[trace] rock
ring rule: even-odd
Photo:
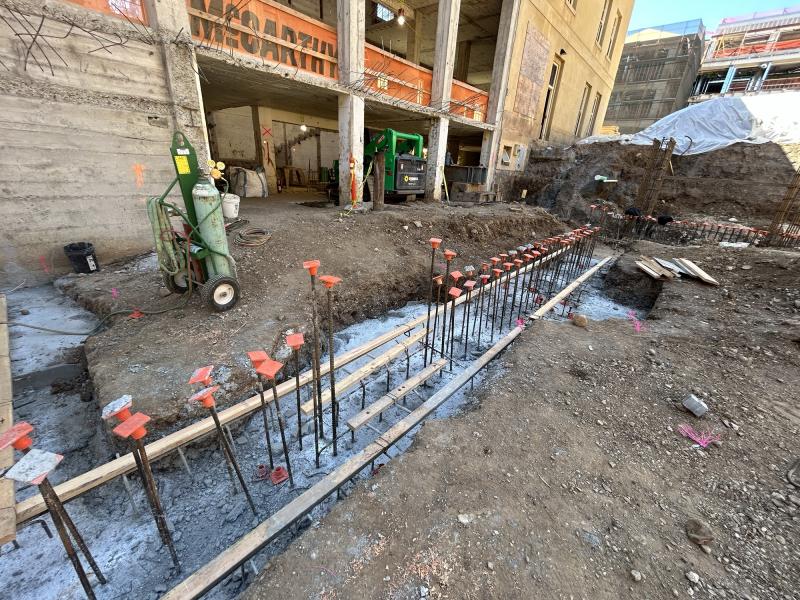
[[[572,323],[576,326],[585,328],[588,324],[589,320],[585,315],[581,314],[576,314],[572,319]]]
[[[639,571],[634,569],[630,571],[630,575],[634,581],[639,582],[642,580],[642,573]]]
[[[475,514],[459,514],[458,516],[458,520],[461,524],[466,525],[470,524],[475,518]]]
[[[709,525],[703,521],[695,518],[691,518],[686,521],[685,530],[688,539],[696,544],[701,546],[713,543],[714,539],[714,535],[713,531]]]
[[[697,417],[701,417],[708,412],[708,406],[694,394],[690,394],[682,403],[685,408]]]
[[[655,349],[651,348],[648,349],[648,354],[655,357],[656,353]]]
[[[750,270],[753,268],[752,265],[744,264],[746,265],[742,265],[741,268],[743,270]]]
[[[427,598],[429,593],[429,589],[425,586],[420,586],[419,589],[419,597],[422,598]]]
[[[579,533],[582,540],[590,545],[591,547],[596,549],[601,547],[602,541],[598,535],[592,532],[583,530]]]
[[[403,227],[404,231],[408,231],[409,230],[409,226],[408,225],[404,225]]]
[[[421,221],[415,220],[417,221],[413,221],[413,224],[416,226],[414,227],[421,228],[422,226],[422,225]],[[427,589],[426,587],[425,589]]]
[[[28,315],[30,314],[30,310],[26,309],[21,309],[20,312],[21,315]]]
[[[691,583],[695,584],[699,583],[700,579],[699,575],[695,572],[691,571],[687,571],[685,574],[687,581],[688,579]]]
[[[495,566],[493,562],[492,561],[488,561],[487,563],[487,567],[490,571],[494,571],[495,570]]]

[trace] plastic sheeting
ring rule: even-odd
[[[666,116],[637,134],[613,136],[593,136],[577,142],[580,144],[617,141],[623,144],[651,145],[653,139],[674,138],[677,142],[675,154],[699,154],[719,149],[739,142],[757,144],[772,142],[780,144],[791,144],[800,143],[800,92],[777,93],[736,97],[722,97],[695,104]]]

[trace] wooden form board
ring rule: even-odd
[[[439,359],[415,375],[368,406],[363,410],[347,421],[347,425],[352,431],[356,431],[362,427],[375,416],[384,411],[397,402],[401,400],[413,390],[421,385],[446,365],[447,359]]]
[[[336,382],[335,387],[338,394],[343,395],[348,390],[375,371],[387,365],[392,361],[405,353],[414,344],[420,341],[425,335],[426,329],[422,330],[412,335],[406,340],[399,342],[379,356],[373,359],[343,379]],[[313,399],[302,404],[301,410],[306,416],[314,413]],[[331,393],[329,389],[322,391],[321,402],[323,409],[331,400]]]
[[[411,413],[399,421],[360,452],[263,522],[211,561],[196,571],[164,595],[161,600],[189,600],[202,596],[262,548],[284,532],[298,519],[306,514],[389,448],[438,408],[513,341],[523,330],[518,326],[505,336],[449,383]]]
[[[132,453],[128,453],[60,484],[55,489],[61,500],[65,502],[81,495],[122,475],[133,472],[136,468]],[[146,450],[150,459],[155,460],[168,454],[185,445],[214,431],[213,419],[209,417],[146,445]],[[336,369],[344,366],[397,337],[412,330],[426,321],[428,314],[424,314],[366,343],[335,358]],[[260,409],[260,397],[256,395],[221,411],[219,417],[222,424],[229,423]],[[41,496],[37,494],[16,504],[16,517],[18,525],[48,511]],[[539,268],[564,253],[567,249],[561,249],[519,270],[520,275],[534,268]],[[277,388],[279,397],[294,393],[296,380],[292,379],[280,384]],[[471,295],[475,300],[483,293],[489,293],[499,282],[495,281],[478,289]],[[311,370],[301,373],[300,382],[301,386],[311,382]],[[431,311],[431,318],[444,310],[442,304]],[[321,376],[329,372],[329,364],[321,365]],[[455,305],[459,305],[466,301],[465,294],[456,299]],[[518,274],[512,271],[509,276],[512,280]]]
[[[10,356],[6,297],[0,293],[0,434],[13,426],[13,399],[10,365]],[[16,535],[15,491],[14,482],[3,477],[0,481],[0,545],[7,543],[15,539]],[[0,469],[4,470],[13,464],[13,449],[10,448],[0,452]]]
[[[702,281],[711,285],[719,286],[719,282],[710,276],[691,260],[683,258],[674,258],[673,262],[677,264],[681,269],[685,271],[690,275],[701,280]]]
[[[540,307],[540,308],[528,317],[534,321],[541,318],[546,314],[580,285],[595,274],[599,269],[612,260],[612,257],[607,257],[596,265],[582,274],[570,284],[564,288],[549,301]]]

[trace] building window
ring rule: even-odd
[[[585,134],[585,136],[589,136],[593,135],[600,104],[602,99],[601,93],[596,93],[592,107],[588,123]]]
[[[617,12],[612,28],[606,55],[607,59],[611,59],[614,51],[617,39],[622,18],[622,15],[618,12]]]
[[[576,137],[580,135],[581,130],[588,103],[591,97],[592,86],[586,82],[580,102],[575,126],[574,130],[574,134]]]
[[[510,166],[511,162],[512,146],[504,145],[503,150],[501,154],[501,165],[506,166]]]
[[[551,122],[560,79],[561,65],[562,63],[556,60],[552,64],[546,92],[540,132],[539,138],[545,140],[549,139]]]
[[[394,19],[394,14],[391,9],[379,3],[376,3],[376,18],[381,21],[387,22]]]
[[[607,23],[610,14],[611,4],[611,0],[604,0],[603,8],[601,14],[596,37],[596,44],[602,47],[602,43],[604,36]]]

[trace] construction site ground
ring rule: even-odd
[[[312,515],[311,527],[294,540],[285,535],[256,581],[237,572],[218,588],[221,598],[243,592],[245,598],[657,598],[679,596],[767,599],[800,597],[800,491],[787,481],[786,472],[798,458],[800,357],[800,256],[795,252],[750,248],[678,247],[641,242],[601,251],[623,256],[599,284],[607,296],[648,316],[591,321],[585,329],[566,322],[542,321],[531,324],[468,396],[461,415],[426,422],[409,448],[364,482],[344,487],[345,500]],[[113,325],[86,341],[88,380],[54,388],[52,401],[38,391],[14,400],[30,421],[51,404],[70,407],[85,429],[60,424],[67,432],[48,437],[51,449],[73,434],[81,440],[64,446],[64,468],[53,473],[55,483],[109,459],[112,449],[98,416],[100,407],[127,392],[135,396],[136,408],[153,416],[153,438],[206,416],[187,404],[189,374],[200,365],[215,364],[226,378],[218,402],[225,406],[252,395],[254,382],[245,352],[261,347],[282,360],[283,335],[309,323],[308,280],[301,261],[320,258],[323,272],[343,277],[334,305],[337,330],[425,297],[432,236],[459,252],[459,265],[478,264],[496,252],[567,229],[545,211],[515,204],[442,208],[420,203],[387,207],[386,212],[346,216],[335,210],[246,200],[239,215],[271,230],[272,239],[260,248],[233,247],[244,294],[241,303],[229,313],[213,314],[194,296],[185,307],[139,318],[116,317]],[[214,502],[227,502],[227,482],[218,452],[206,443],[188,452],[191,464],[217,464],[215,471],[186,477],[173,462],[162,495],[184,534],[178,550],[195,566],[199,543],[205,558],[222,551],[255,522],[239,495],[221,520]],[[100,316],[122,308],[158,309],[174,306],[180,298],[165,295],[151,255],[91,275],[61,278],[58,288]],[[122,571],[132,548],[161,579],[127,591],[154,598],[177,582],[150,524],[143,517],[122,541],[91,521],[101,515],[116,523],[128,503],[116,484],[67,505],[90,534],[105,538],[104,551]],[[655,283],[633,265],[640,254],[693,259],[722,283],[716,288],[689,279]],[[685,524],[692,517],[706,522],[714,532],[709,554],[686,538]],[[681,423],[722,435],[721,442],[703,451],[677,432]],[[709,413],[698,420],[680,406],[690,392],[708,402]],[[197,499],[185,495],[200,482]],[[258,436],[256,419],[245,426]],[[206,517],[214,526],[196,528]],[[243,455],[262,452],[241,446]],[[277,497],[264,510],[279,506]]]
[[[708,269],[722,283],[718,288],[689,280],[667,282],[640,328],[627,318],[592,322],[585,329],[566,323],[536,322],[502,356],[503,374],[475,392],[473,408],[458,417],[425,423],[408,452],[386,465],[269,564],[243,596],[249,600],[276,598],[348,599],[353,598],[661,598],[678,597],[771,599],[800,597],[800,492],[786,480],[787,470],[800,456],[797,440],[800,418],[796,391],[800,382],[800,262],[797,254],[770,250],[668,247],[637,242],[620,261],[615,284],[628,294],[647,288],[631,260],[641,254],[689,257]],[[721,441],[704,450],[677,432],[682,423],[721,435]],[[685,531],[688,519],[701,519],[714,532],[707,551],[689,540]],[[681,402],[693,392],[710,406],[708,414],[698,419],[683,409]]]
[[[286,332],[305,331],[311,320],[309,277],[302,267],[303,260],[321,259],[321,274],[333,274],[344,279],[336,291],[334,309],[337,329],[379,315],[410,300],[426,300],[428,291],[425,284],[430,266],[430,237],[444,238],[446,246],[458,252],[461,263],[486,261],[488,249],[506,248],[563,231],[566,227],[541,209],[515,204],[498,204],[475,208],[440,208],[419,202],[408,205],[386,205],[385,212],[343,216],[336,208],[314,208],[294,203],[254,199],[243,202],[239,217],[250,220],[249,226],[267,227],[273,237],[261,247],[231,246],[243,295],[237,307],[225,313],[212,313],[195,294],[185,307],[136,319],[119,316],[113,326],[88,339],[85,356],[100,407],[124,394],[134,394],[140,410],[152,416],[157,431],[176,427],[202,415],[202,409],[187,406],[188,379],[195,368],[214,363],[223,377],[223,392],[217,398],[221,407],[252,395],[256,381],[245,352],[262,348],[278,360],[291,362],[284,341]],[[57,286],[81,305],[101,316],[126,307],[158,311],[183,303],[178,295],[168,296],[152,254],[138,260],[108,267],[91,276],[70,275],[58,281]],[[307,367],[309,343],[305,345],[302,368]],[[324,202],[324,197],[309,195],[309,201]],[[443,260],[436,264],[444,271]]]

